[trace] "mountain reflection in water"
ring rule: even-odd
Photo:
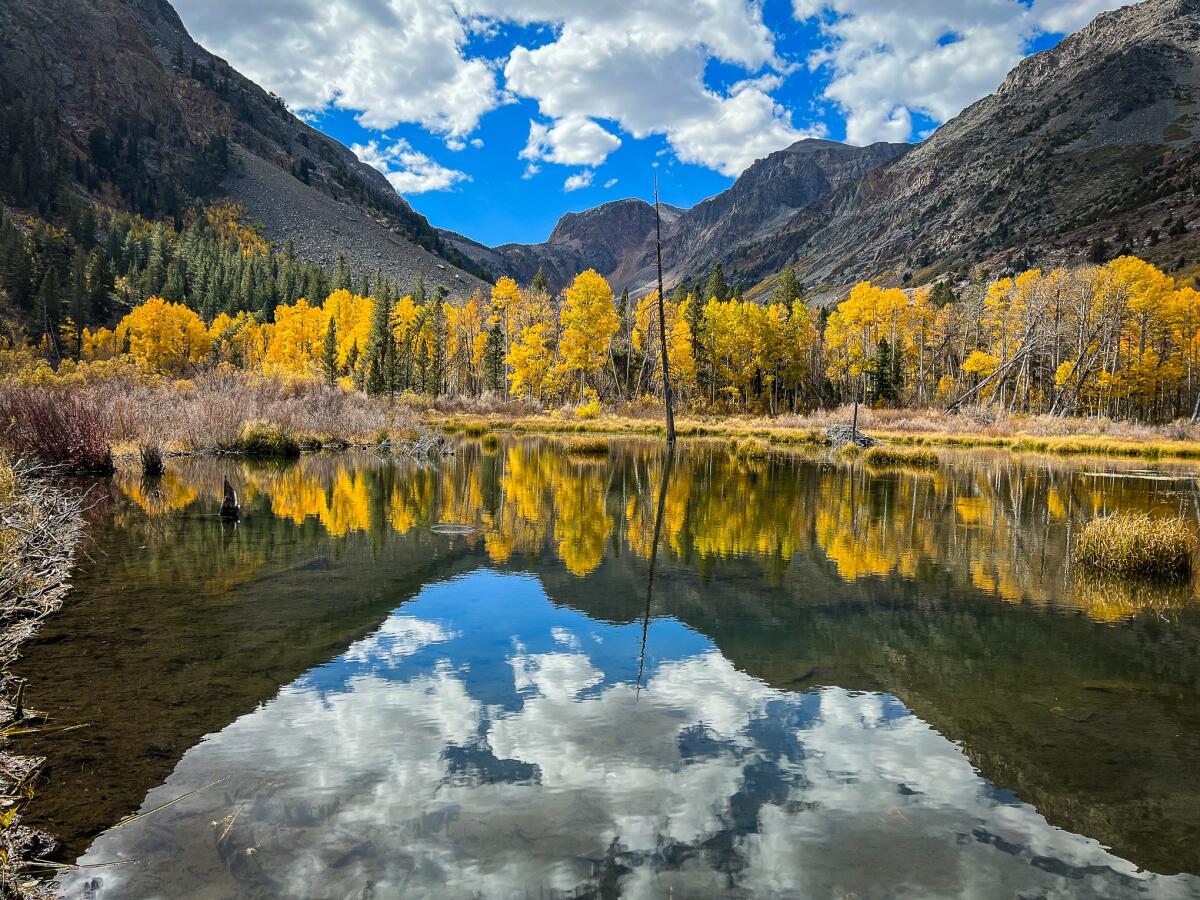
[[[1192,481],[1094,477],[1074,465],[996,455],[957,455],[935,473],[885,472],[788,456],[750,466],[704,444],[678,455],[663,492],[664,454],[648,444],[618,445],[606,461],[572,460],[551,441],[512,438],[494,455],[469,442],[455,459],[427,467],[344,456],[267,469],[229,461],[178,462],[160,484],[121,476],[98,525],[96,563],[80,577],[78,597],[25,654],[32,695],[59,720],[93,724],[33,746],[53,767],[38,809],[81,864],[137,863],[67,872],[67,896],[126,897],[529,896],[1200,897],[1199,867],[1200,627],[1192,585],[1159,588],[1082,580],[1068,570],[1070,531],[1104,509],[1191,510]],[[247,520],[226,530],[209,515],[227,474],[246,498]],[[146,812],[200,787],[200,793],[117,828],[114,822],[139,808]],[[661,537],[648,619],[647,578],[657,518]],[[469,535],[435,535],[432,524],[471,524]]]

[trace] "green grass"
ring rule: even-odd
[[[761,460],[770,457],[770,442],[759,437],[748,437],[750,438],[739,439],[732,442],[733,454],[740,460]]]
[[[245,423],[240,436],[234,445],[224,449],[250,456],[272,458],[294,458],[300,456],[300,446],[295,437],[285,428],[276,424],[257,421]]]
[[[494,451],[499,449],[500,445],[500,436],[493,432],[489,432],[482,435],[481,444],[483,449],[489,451]]]
[[[863,455],[864,461],[869,465],[876,467],[893,467],[936,468],[939,464],[939,458],[935,452],[926,448],[891,446],[884,445],[870,448]]]
[[[1127,577],[1160,578],[1182,578],[1191,572],[1195,542],[1194,534],[1183,517],[1162,518],[1139,514],[1115,514],[1090,521],[1081,532],[1073,552],[1078,564],[1094,571]]]

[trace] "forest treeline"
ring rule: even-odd
[[[288,248],[274,253],[229,204],[215,204],[194,215],[184,229],[117,214],[100,229],[86,206],[61,229],[34,218],[19,229],[10,216],[0,220],[0,279],[13,313],[25,323],[25,338],[50,368],[126,358],[144,372],[181,376],[220,364],[271,375],[324,380],[375,395],[425,394],[524,399],[548,406],[618,403],[662,396],[657,295],[617,295],[595,271],[582,272],[559,296],[549,292],[543,276],[522,287],[507,277],[467,297],[449,296],[442,287],[402,294],[386,277],[352,274],[343,262],[331,273],[299,261]],[[716,266],[704,287],[676,288],[664,302],[668,360],[674,394],[684,405],[773,414],[859,399],[878,406],[946,406],[991,402],[1015,413],[1087,414],[1161,422],[1194,415],[1200,403],[1200,293],[1133,256],[1101,264],[988,279],[982,271],[957,291],[945,282],[910,290],[861,283],[833,310],[810,309],[794,272],[786,270],[765,302],[742,299]]]

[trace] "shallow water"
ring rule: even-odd
[[[455,458],[424,466],[367,455],[311,456],[284,468],[227,460],[175,460],[157,485],[125,473],[100,488],[93,539],[72,600],[23,655],[30,696],[60,724],[87,727],[27,739],[19,749],[48,756],[51,768],[30,817],[64,840],[62,859],[82,864],[61,879],[68,897],[810,897],[1200,897],[1200,609],[1193,584],[1159,588],[1093,580],[1071,570],[1067,548],[1079,523],[1113,508],[1197,516],[1196,467],[1067,462],[990,453],[947,454],[937,472],[889,471],[790,455],[747,465],[713,443],[685,447],[669,462],[657,444],[623,442],[605,459],[568,458],[553,440],[508,437],[497,453],[466,440]],[[248,513],[236,528],[216,518],[222,477],[238,486]]]

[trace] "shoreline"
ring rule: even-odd
[[[4,481],[0,512],[3,518],[0,539],[0,766],[0,894],[27,899],[54,897],[48,886],[52,869],[44,875],[28,872],[25,864],[54,850],[55,837],[21,825],[21,811],[36,795],[36,786],[46,759],[13,753],[10,738],[28,728],[38,729],[46,720],[41,714],[25,708],[23,682],[9,675],[9,667],[20,655],[20,647],[37,632],[43,620],[61,608],[70,591],[77,550],[85,537],[84,496],[56,482],[51,471],[19,462],[12,466],[0,459],[0,481]]]
[[[984,448],[1005,449],[1015,453],[1035,453],[1066,456],[1100,456],[1154,460],[1161,459],[1200,460],[1200,441],[1159,438],[1149,440],[1125,439],[1096,434],[1041,435],[1023,432],[1004,435],[988,434],[985,430],[955,432],[935,431],[920,433],[909,430],[867,426],[858,428],[862,434],[887,444],[965,449]],[[479,430],[548,435],[589,434],[616,437],[655,437],[665,435],[665,425],[653,420],[613,417],[579,420],[542,416],[444,415],[423,416],[423,424],[451,433]],[[797,426],[763,424],[761,420],[739,422],[735,419],[721,424],[683,417],[675,421],[678,438],[732,439],[759,438],[780,446],[830,447],[830,442],[825,432],[827,425]]]

